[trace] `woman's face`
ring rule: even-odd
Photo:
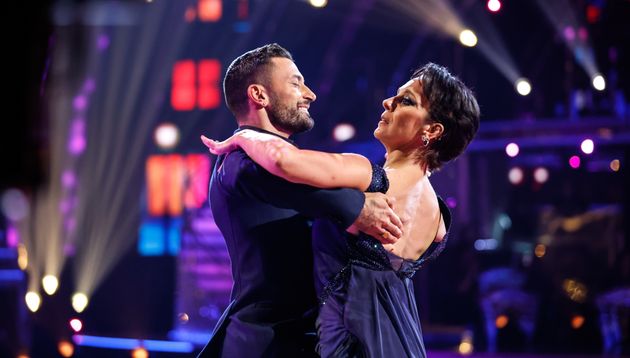
[[[421,139],[422,131],[429,128],[428,120],[429,114],[426,107],[427,105],[425,96],[423,95],[422,82],[416,77],[400,87],[396,96],[388,98],[383,101],[383,106],[385,110],[382,114],[378,126],[374,132],[374,136],[385,145],[388,150],[405,149],[413,149],[419,147],[422,143]]]

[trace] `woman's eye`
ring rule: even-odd
[[[414,106],[415,104],[415,102],[411,99],[407,97],[403,97],[400,102],[401,104],[405,105],[409,105]]]

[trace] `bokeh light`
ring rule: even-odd
[[[592,154],[594,150],[594,143],[592,139],[586,139],[581,143],[580,147],[583,153],[588,154]]]
[[[172,149],[178,144],[179,140],[179,130],[174,124],[170,123],[161,123],[156,129],[154,134],[154,138],[157,146],[163,149]]]
[[[314,7],[319,8],[325,7],[327,5],[328,1],[326,0],[309,0],[310,4]]]
[[[25,298],[26,304],[29,309],[31,312],[35,312],[39,309],[41,302],[41,298],[39,294],[35,292],[31,291],[27,293],[26,292]]]
[[[600,74],[596,74],[592,79],[592,84],[595,89],[599,91],[601,91],[605,90],[606,86],[606,83],[604,77]]]
[[[83,327],[83,325],[82,321],[76,318],[74,318],[70,320],[69,324],[73,331],[77,333],[81,331]]]
[[[549,178],[549,172],[546,168],[542,167],[537,167],[534,171],[533,175],[536,182],[542,184],[546,182]]]
[[[57,278],[53,275],[47,275],[42,278],[42,285],[45,292],[49,295],[53,295],[57,290],[59,283]]]
[[[354,137],[356,133],[355,127],[353,125],[345,123],[341,123],[336,126],[335,127],[333,131],[333,136],[336,141],[341,142],[346,141]]]
[[[577,169],[579,168],[581,164],[581,160],[579,156],[575,155],[569,158],[569,164],[573,169]]]
[[[498,12],[501,8],[502,3],[498,0],[489,0],[487,3],[487,8],[492,12]]]
[[[80,293],[75,293],[72,297],[72,306],[77,313],[80,313],[84,311],[87,306],[89,302],[88,297],[83,293],[78,292]]]
[[[65,341],[60,341],[58,345],[58,351],[61,356],[65,358],[68,358],[73,356],[74,352],[74,346],[73,344],[69,342],[64,340]]]
[[[620,169],[620,161],[617,159],[615,159],[610,162],[610,169],[615,172],[618,172]]]
[[[508,325],[509,320],[507,316],[505,315],[500,315],[496,318],[495,322],[495,326],[499,329],[501,329]]]
[[[508,144],[505,149],[506,153],[509,157],[515,157],[519,154],[520,150],[519,146],[515,143],[512,142]]]
[[[524,173],[522,169],[518,167],[515,167],[511,168],[508,174],[508,178],[510,182],[511,183],[515,185],[522,183],[524,177]]]

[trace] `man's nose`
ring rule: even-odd
[[[303,94],[302,92],[303,97],[307,99],[312,102],[316,100],[316,96],[315,94],[308,86],[304,85],[303,88]]]

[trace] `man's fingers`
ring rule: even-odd
[[[397,228],[400,233],[399,236],[402,236],[403,223],[396,213],[390,210],[389,217],[393,225]]]
[[[384,238],[390,240],[387,242],[391,242],[391,243],[395,242],[402,237],[402,231],[390,222],[388,222],[383,225],[382,229],[384,230],[386,234]]]
[[[385,198],[388,205],[391,209],[394,209],[395,199],[395,198],[387,196]]]

